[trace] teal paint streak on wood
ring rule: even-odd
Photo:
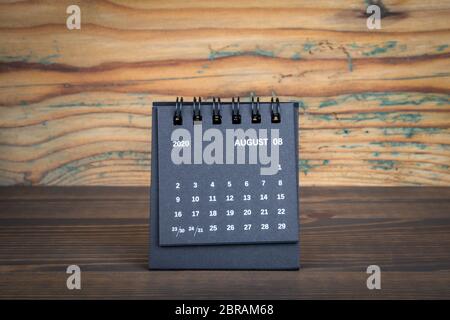
[[[450,105],[450,95],[439,96],[437,95],[427,95],[419,99],[409,99],[397,100],[381,99],[380,106],[391,106],[412,105],[421,105],[428,102],[433,103],[437,105]]]
[[[300,53],[297,52],[295,53],[291,56],[292,61],[293,60],[300,60],[301,58],[301,57]]]
[[[335,100],[326,100],[322,102],[321,102],[319,106],[319,108],[324,108],[332,106],[334,106],[338,105],[338,102]]]
[[[26,62],[24,63],[30,62],[31,58],[32,60],[32,55],[31,53],[27,55],[16,55],[18,56],[10,55],[4,55],[0,56],[0,62],[8,63],[13,62]]]
[[[404,122],[412,122],[416,123],[420,121],[422,117],[422,115],[420,114],[400,114],[392,117],[393,121],[395,122],[399,121]]]
[[[239,51],[211,51],[208,58],[210,59],[208,60],[215,60],[215,59],[228,57],[242,55],[243,53]]]
[[[299,166],[299,171],[304,173],[306,175],[313,167],[310,163],[309,165],[309,160],[304,160],[300,159],[302,160],[299,160],[298,168]]]
[[[351,130],[345,128],[336,132],[338,135],[342,135],[347,136],[351,133]]]
[[[366,161],[372,165],[371,168],[377,170],[383,170],[387,171],[396,169],[396,166],[397,162],[393,160],[368,160]]]
[[[397,46],[397,41],[386,41],[383,46],[375,45],[372,50],[365,52],[363,52],[363,55],[368,56],[374,56],[378,55],[383,54],[393,49]]]
[[[346,56],[347,60],[347,64],[349,72],[352,72],[353,70],[353,62],[352,57],[349,52],[346,48],[347,47],[341,47],[342,50]]]
[[[369,93],[364,93],[344,95],[334,99],[322,101],[319,105],[319,108],[323,108],[340,105],[350,101],[378,101],[379,107],[390,106],[415,105],[415,106],[422,105],[426,103],[430,103],[439,106],[446,105],[450,105],[450,94],[444,94],[440,95],[436,94],[424,94],[402,93],[395,93],[388,92],[376,93],[367,92]]]
[[[372,142],[369,144],[374,145],[376,145],[382,147],[414,147],[418,149],[423,150],[427,149],[428,147],[426,144],[414,142]]]
[[[354,69],[353,58],[352,54],[361,55],[369,57],[382,55],[393,50],[405,52],[407,49],[407,44],[398,44],[398,41],[391,40],[377,44],[365,44],[359,45],[355,43],[342,44],[334,43],[327,41],[315,41],[307,40],[302,43],[279,44],[275,49],[265,49],[255,45],[255,49],[245,50],[241,50],[239,44],[234,44],[228,45],[220,49],[214,49],[209,46],[209,53],[208,58],[211,60],[236,56],[262,56],[274,58],[278,57],[289,58],[292,60],[300,60],[303,53],[313,54],[324,51],[337,50],[342,51],[346,56],[348,69],[351,73]],[[289,48],[290,56],[286,54],[286,48]]]
[[[53,54],[44,57],[40,59],[39,59],[38,63],[46,65],[49,65],[55,63],[55,61],[53,60],[60,58],[61,56],[61,54]]]
[[[323,160],[321,163],[313,164],[310,163],[310,160],[304,159],[300,159],[298,165],[299,171],[305,174],[306,175],[312,170],[319,167],[328,165],[330,162],[330,160]]]
[[[438,134],[442,132],[443,131],[439,128],[425,128],[409,127],[403,128],[384,128],[382,133],[386,136],[394,135],[398,135],[400,134],[407,138],[411,138],[417,134],[422,133],[424,133],[428,135],[433,134]]]
[[[310,51],[317,46],[317,44],[313,42],[309,41],[306,41],[303,45],[303,49],[305,52],[309,52]]]
[[[447,44],[443,44],[445,45],[441,45],[437,47],[436,51],[441,52],[448,48],[450,46]]]
[[[331,115],[312,115],[313,117],[318,119],[327,121],[331,121],[336,120],[334,119],[336,118]]]
[[[276,55],[273,51],[262,49],[258,46],[256,46],[254,50],[245,51],[239,50],[215,50],[211,48],[210,47],[210,52],[208,58],[210,60],[214,60],[219,58],[223,58],[237,56],[258,56],[269,57],[273,58],[277,56]],[[227,48],[228,48],[232,46],[228,46]]]
[[[303,111],[306,111],[308,107],[307,107],[306,103],[302,100],[294,100],[291,102],[295,102],[297,103],[299,108]]]
[[[347,61],[348,69],[351,73],[353,70],[353,64],[351,55],[347,53],[346,55],[347,57]]]
[[[356,43],[351,43],[346,46],[349,47],[352,49],[359,49],[363,47],[361,46]]]
[[[61,53],[56,52],[56,53],[41,57],[35,55],[31,50],[28,54],[24,55],[0,55],[0,62],[9,63],[14,62],[33,63],[37,63],[45,65],[49,65],[54,63],[56,62],[55,60],[62,57]]]
[[[261,49],[261,48],[257,46],[255,50],[251,52],[258,56],[273,57],[271,58],[275,57],[275,53],[273,51]]]
[[[344,122],[352,122],[356,123],[364,121],[378,121],[394,123],[398,122],[407,123],[416,123],[420,121],[422,117],[422,115],[418,113],[412,114],[395,114],[388,112],[375,112],[373,113],[365,113],[355,114],[348,116],[341,115],[337,116],[333,116],[328,114],[310,115],[311,116],[318,119],[328,121],[336,120]]]

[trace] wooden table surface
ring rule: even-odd
[[[301,191],[301,271],[147,271],[149,189],[140,187],[2,187],[0,191],[0,298],[181,298],[185,299],[210,298],[248,299],[287,298],[424,298],[450,299],[450,188],[428,187],[415,188],[411,187],[382,188],[376,187],[304,187]],[[81,290],[67,290],[66,285],[66,267],[74,263],[81,267]],[[381,290],[367,290],[366,285],[366,267],[374,263],[381,268]]]

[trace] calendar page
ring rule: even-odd
[[[212,102],[157,105],[158,167],[158,184],[159,246],[168,246],[277,243],[298,241],[297,134],[296,119],[297,113],[293,103],[262,102],[256,101],[245,103],[229,102],[225,103],[217,101]]]

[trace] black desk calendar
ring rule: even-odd
[[[149,269],[299,269],[299,250],[297,150],[297,107],[295,103],[280,103],[278,99],[260,103],[259,98],[244,103],[236,99],[226,102],[216,99],[206,102],[198,98],[189,103],[179,99],[175,102],[161,102],[153,104],[152,149],[152,170]]]

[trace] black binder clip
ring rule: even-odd
[[[233,96],[232,101],[232,123],[235,124],[239,124],[241,123],[240,106],[240,99],[241,98],[237,97],[237,104],[235,104],[235,100]]]
[[[260,123],[261,121],[260,108],[260,104],[259,97],[257,97],[256,106],[255,105],[254,101],[254,97],[252,97],[251,108],[252,106],[252,123]]]
[[[271,100],[271,119],[272,123],[279,123],[281,122],[280,107],[280,103],[278,98],[276,98],[276,101],[274,105],[273,97]]]
[[[200,122],[202,121],[201,108],[201,99],[199,96],[198,105],[196,99],[194,96],[193,105],[193,121],[196,122]]]
[[[222,118],[220,113],[221,107],[221,103],[220,98],[217,98],[217,104],[216,102],[216,98],[213,98],[213,106],[212,113],[213,111],[212,120],[213,124],[221,124],[222,122],[221,118]]]
[[[183,97],[181,97],[180,101],[179,99],[177,96],[175,107],[175,111],[173,119],[173,124],[176,125],[182,125],[182,113]]]

